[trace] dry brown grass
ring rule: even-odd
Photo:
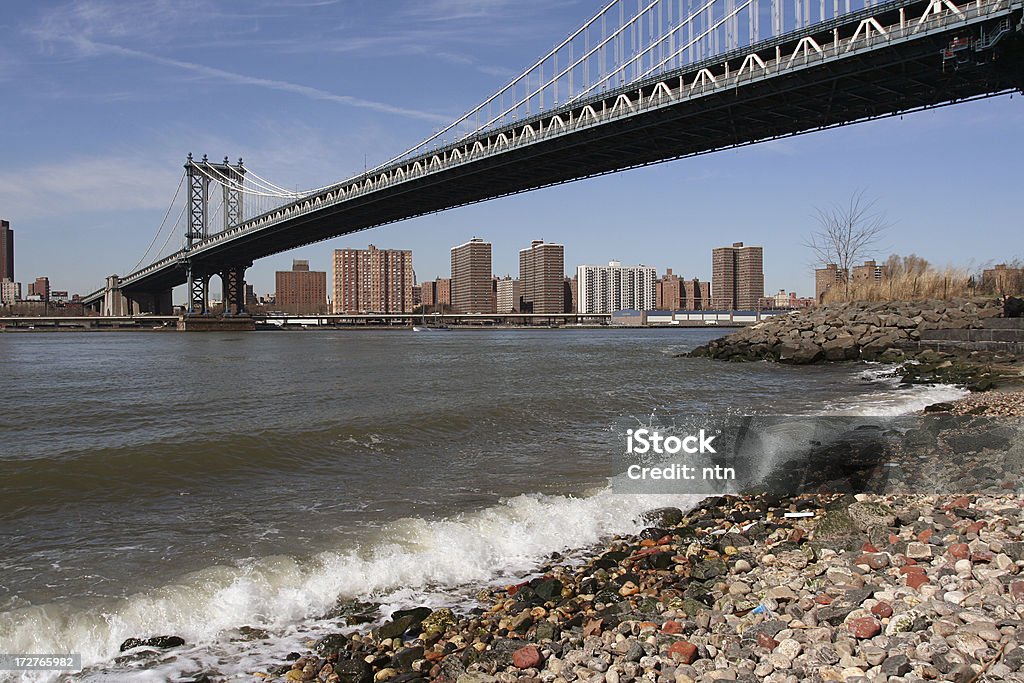
[[[1007,270],[995,279],[982,277],[983,271],[993,267],[989,265],[975,270],[953,266],[937,267],[920,258],[912,255],[908,257],[891,256],[885,263],[888,272],[880,281],[852,278],[847,287],[838,283],[825,294],[824,303],[848,301],[878,301],[946,299],[991,295],[1024,295],[1024,265],[1018,260],[1006,263]]]

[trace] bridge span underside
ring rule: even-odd
[[[949,103],[1024,89],[1024,42],[1020,35],[1021,15],[1019,3],[998,18],[1014,28],[985,53],[957,65],[942,55],[958,35],[975,38],[996,20],[953,25],[946,30],[926,32],[903,40],[882,41],[876,46],[831,60],[809,61],[804,68],[783,69],[729,88],[709,88],[697,97],[690,96],[702,69],[717,73],[740,70],[746,56],[755,53],[766,62],[796,53],[808,35],[819,45],[831,45],[839,39],[850,39],[865,17],[873,17],[881,26],[894,26],[925,13],[930,2],[883,5],[809,28],[782,41],[767,41],[655,79],[539,115],[533,120],[542,124],[556,114],[580,117],[585,104],[598,111],[612,110],[621,95],[653,88],[658,81],[688,93],[677,102],[592,125],[406,179],[216,243],[205,245],[188,255],[191,262],[214,274],[276,253],[377,226],[506,195],[644,165]],[[123,282],[125,294],[165,291],[186,281],[184,261]],[[520,129],[531,121],[520,121],[508,130]],[[488,131],[479,138],[498,136],[501,131]]]

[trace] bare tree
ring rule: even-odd
[[[814,216],[819,228],[806,240],[805,245],[812,250],[817,260],[822,264],[835,264],[843,275],[845,294],[849,294],[851,269],[857,261],[868,258],[877,246],[882,236],[890,224],[884,213],[877,208],[877,200],[865,198],[865,190],[858,190],[851,195],[848,204],[834,204],[826,208],[817,208]]]

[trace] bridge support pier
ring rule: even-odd
[[[161,315],[173,315],[172,289],[162,291],[152,292],[131,292],[125,295],[128,301],[129,314],[134,315],[146,314]]]
[[[244,273],[251,264],[246,264],[225,268],[220,273],[222,284],[222,297],[225,315],[241,315],[246,313],[245,306],[245,288]]]
[[[210,275],[190,262],[187,267],[188,301],[186,307],[186,315],[206,315],[208,311]]]
[[[100,315],[108,317],[122,317],[128,315],[129,306],[127,299],[121,291],[119,278],[116,274],[107,277],[105,290]]]

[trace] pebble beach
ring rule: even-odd
[[[803,681],[1024,681],[1024,501],[1016,495],[912,496],[881,497],[862,494],[776,498],[765,496],[713,498],[693,510],[661,509],[648,513],[649,526],[637,535],[613,537],[582,563],[555,560],[527,582],[481,591],[477,613],[461,614],[424,608],[399,611],[372,631],[340,632],[310,644],[310,651],[290,654],[292,660],[255,673],[256,679],[358,683],[437,680],[449,683],[574,683],[757,681],[788,683]]]

